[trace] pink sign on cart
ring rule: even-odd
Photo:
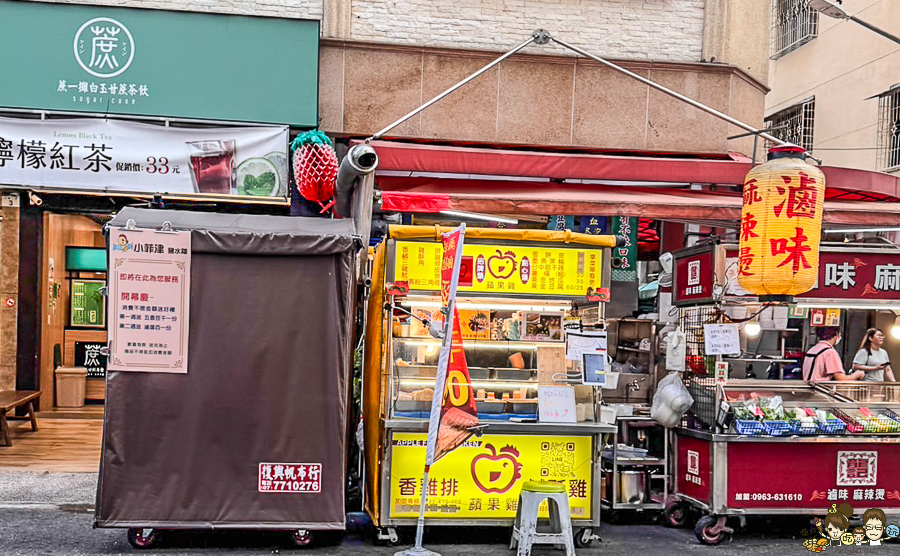
[[[110,227],[109,271],[110,349],[108,369],[112,371],[187,373],[191,252],[191,232],[158,231],[146,229],[130,229]]]

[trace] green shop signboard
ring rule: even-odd
[[[617,267],[611,271],[611,281],[637,282],[637,254],[638,249],[637,234],[637,218],[621,217],[614,217],[612,220],[611,233],[625,238],[624,244],[613,249],[613,257],[618,259]]]
[[[3,31],[0,35],[0,74],[4,83],[0,90],[0,107],[140,115],[285,124],[300,127],[317,126],[318,64],[318,21],[206,14],[49,3],[0,0],[0,19]]]

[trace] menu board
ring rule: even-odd
[[[191,253],[191,232],[176,232],[145,230],[131,230],[110,227],[111,242],[109,272],[111,313],[109,370],[178,373],[187,373]]]
[[[538,395],[539,403],[539,421],[544,422],[573,423],[576,422],[576,413],[575,390],[570,386],[539,386],[539,391]]]
[[[463,248],[462,267],[460,271],[459,291],[498,294],[518,294],[581,297],[606,286],[603,282],[603,248],[554,248],[539,246],[515,246],[466,243]],[[407,281],[410,290],[438,291],[441,286],[440,273],[442,253],[442,244],[427,242],[397,241],[394,268],[394,282]]]
[[[107,282],[100,280],[72,279],[71,284],[70,307],[70,327],[105,328],[105,321],[106,299],[101,290]]]

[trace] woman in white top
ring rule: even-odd
[[[881,330],[874,328],[869,328],[865,334],[859,350],[854,357],[852,369],[855,371],[860,370],[865,372],[864,381],[877,382],[884,382],[886,375],[890,383],[895,381],[894,375],[890,366],[888,354],[882,347],[885,340],[885,335]]]

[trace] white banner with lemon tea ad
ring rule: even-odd
[[[88,118],[38,120],[34,119],[0,118],[0,185],[24,186],[33,189],[68,190],[116,194],[187,196],[199,195],[220,197],[241,196],[284,200],[288,194],[288,128],[283,126],[186,128],[139,122]]]

